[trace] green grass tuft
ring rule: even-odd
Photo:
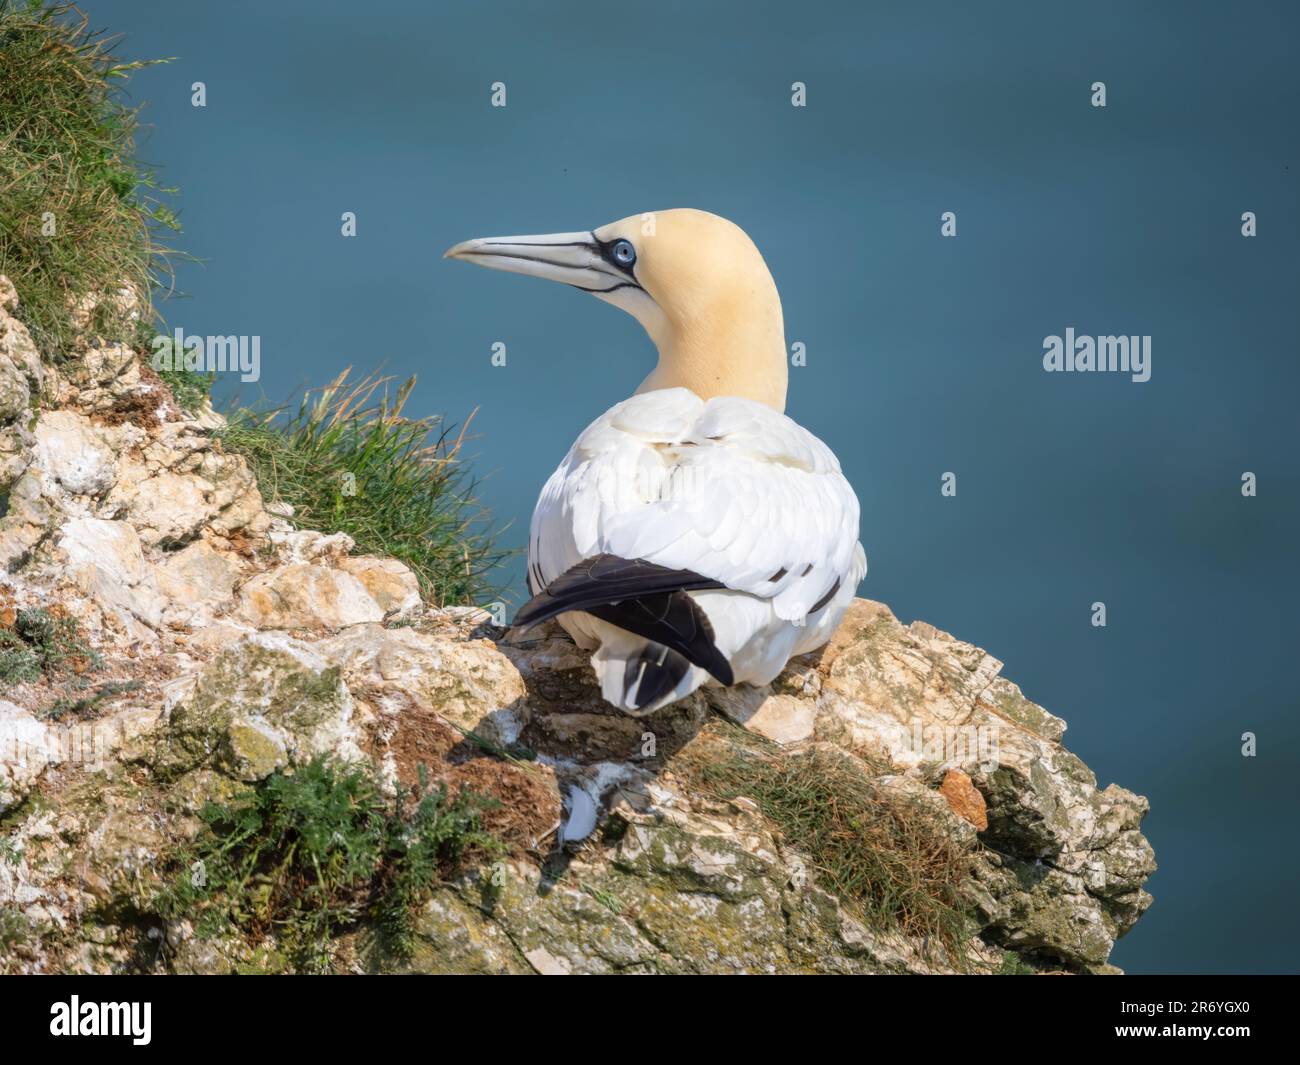
[[[377,931],[380,944],[389,955],[404,957],[413,949],[415,912],[434,887],[468,857],[496,858],[505,847],[482,827],[482,813],[495,802],[464,790],[452,800],[444,789],[423,786],[394,801],[386,798],[372,770],[316,760],[292,773],[280,772],[228,803],[207,805],[199,815],[207,828],[192,849],[176,857],[179,873],[156,901],[159,914],[168,919],[189,919],[202,937],[237,931],[254,944],[273,934],[294,970],[319,973],[332,967],[332,937],[364,924]]]
[[[88,28],[86,18],[72,5],[0,0],[0,272],[14,283],[20,299],[19,312],[46,358],[59,358],[84,334],[141,345],[153,323],[152,294],[170,273],[166,249],[157,241],[161,231],[179,229],[175,215],[158,196],[175,191],[158,186],[154,171],[136,158],[137,110],[126,105],[119,91],[123,77],[147,63],[121,63],[113,56],[113,41]],[[119,292],[124,287],[134,294],[137,310],[115,299],[100,299],[86,330],[80,329],[70,312],[75,305]]]
[[[625,909],[624,903],[611,891],[584,883],[579,886],[583,892],[588,895],[616,916],[621,915]]]
[[[789,755],[740,728],[728,725],[677,762],[705,792],[722,799],[748,797],[811,862],[819,881],[877,929],[894,929],[941,946],[958,967],[967,965],[966,941],[975,930],[960,893],[971,872],[971,852],[950,836],[933,812],[920,803],[882,786],[846,754],[818,748]]]
[[[1025,963],[1019,955],[1010,951],[1004,951],[1002,957],[1000,966],[994,975],[1037,975],[1036,969]]]
[[[214,374],[180,368],[176,369],[164,367],[155,370],[169,388],[176,403],[184,411],[194,413],[200,411],[209,400],[215,379]]]
[[[484,574],[502,558],[487,527],[486,515],[473,499],[474,483],[459,456],[465,437],[433,418],[409,419],[401,414],[415,382],[412,377],[388,396],[389,379],[373,375],[351,385],[346,370],[328,386],[306,393],[295,410],[231,411],[229,426],[218,433],[225,448],[250,460],[265,500],[290,504],[297,527],[331,533],[341,531],[352,536],[361,552],[398,558],[415,572],[426,600],[436,605],[475,604],[492,593]]]

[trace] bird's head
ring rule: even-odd
[[[692,209],[678,209],[631,216],[591,231],[476,239],[452,246],[444,256],[493,268],[555,280],[586,291],[627,311],[639,320],[659,349],[659,363],[639,390],[682,386],[703,397],[738,395],[784,410],[787,374],[781,305],[774,281],[758,249],[740,227],[716,215]]]

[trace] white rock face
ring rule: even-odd
[[[125,491],[114,501],[125,506],[124,516],[139,529],[141,540],[152,545],[170,541],[182,541],[190,537],[206,521],[215,515],[211,500],[213,486],[199,477],[165,470],[134,485],[131,491]]]
[[[59,534],[58,546],[67,557],[69,566],[66,575],[82,592],[114,611],[120,623],[130,629],[132,618],[151,628],[158,627],[167,602],[157,585],[153,568],[145,560],[141,543],[134,527],[125,522],[91,518],[77,518],[66,523]]]
[[[59,539],[59,547],[65,552],[72,566],[92,566],[103,571],[104,575],[119,584],[134,586],[144,579],[148,571],[140,541],[134,527],[125,522],[91,518],[77,518],[63,525]]]
[[[218,551],[207,541],[199,540],[179,551],[167,555],[155,568],[158,587],[171,603],[190,607],[227,602],[233,595],[235,585],[242,571],[239,561],[229,554]]]
[[[788,694],[775,694],[746,686],[718,691],[714,696],[716,707],[733,721],[781,745],[794,745],[810,739],[814,734],[817,715],[815,705]]]
[[[86,412],[106,412],[112,410],[124,394],[149,387],[143,384],[139,365],[131,348],[123,344],[112,344],[102,347],[89,347],[68,363],[56,384],[58,401]]]
[[[514,666],[487,640],[465,640],[458,635],[436,636],[405,628],[386,629],[382,625],[370,624],[351,627],[320,644],[320,649],[330,661],[340,664],[349,683],[374,687],[391,687],[427,706],[448,722],[505,746],[514,742],[526,721],[525,686]]]
[[[338,563],[339,567],[359,580],[387,616],[406,616],[418,610],[422,602],[419,583],[414,574],[407,566],[395,559],[378,558],[370,556],[342,557]]]
[[[259,628],[290,629],[335,629],[382,620],[385,613],[360,580],[348,573],[322,565],[299,563],[278,568],[250,579],[240,590],[240,616]]]
[[[134,351],[120,343],[68,352],[58,366],[43,364],[26,328],[14,314],[18,303],[8,279],[0,279],[0,487],[7,498],[7,510],[0,518],[0,570],[12,570],[38,552],[47,532],[73,517],[129,521],[144,547],[176,548],[199,538],[203,530],[217,548],[264,538],[271,524],[246,461],[215,448],[209,429],[221,419],[184,417],[171,403],[161,385],[142,374]],[[61,558],[33,560],[57,568]]]
[[[36,446],[36,468],[46,494],[52,497],[62,495],[97,497],[108,491],[114,482],[116,467],[114,452],[102,434],[84,416],[68,411],[49,411],[41,417],[35,430]]]
[[[19,802],[50,763],[49,729],[31,713],[0,698],[0,812]]]

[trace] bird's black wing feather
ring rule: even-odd
[[[580,562],[551,582],[519,610],[513,622],[514,626],[525,630],[547,619],[568,611],[585,610],[593,606],[668,592],[725,588],[723,583],[688,570],[675,570],[640,559],[625,559],[609,554],[600,554]]]
[[[733,669],[716,646],[710,621],[686,591],[725,588],[723,583],[688,570],[674,570],[640,559],[625,559],[603,553],[576,565],[549,584],[547,588],[524,605],[514,619],[514,625],[524,630],[556,615],[571,611],[584,611],[633,634],[667,647],[727,685],[734,683]]]

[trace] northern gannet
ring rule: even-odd
[[[658,363],[633,396],[610,409],[584,430],[542,490],[531,520],[528,559],[529,600],[513,621],[522,630],[553,616],[588,651],[606,701],[632,714],[646,713],[686,696],[704,683],[764,685],[777,677],[790,658],[828,642],[867,570],[866,555],[858,540],[859,504],[831,449],[784,414],[788,374],[781,304],[775,284],[758,248],[737,225],[704,211],[679,209],[628,217],[593,231],[478,239],[456,244],[444,257],[568,283],[631,313],[658,347]]]

